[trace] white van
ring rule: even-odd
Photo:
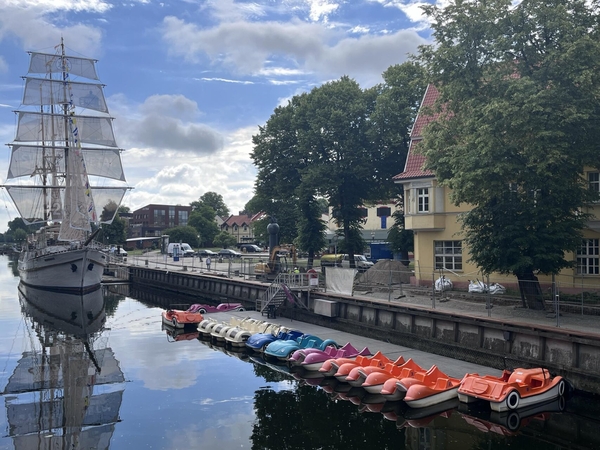
[[[185,243],[169,243],[167,252],[169,257],[172,257],[174,252],[173,248],[177,248],[178,256],[183,257],[194,256],[194,251],[189,244]]]
[[[321,257],[321,267],[331,266],[330,267],[334,266],[348,268],[350,267],[349,254],[326,254]],[[355,262],[355,266],[360,272],[364,272],[374,265],[371,261],[368,261],[364,255],[354,255]]]

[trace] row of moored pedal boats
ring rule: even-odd
[[[552,376],[547,369],[539,368],[504,370],[500,376],[484,375],[473,373],[466,374],[461,378],[451,377],[434,365],[429,368],[423,368],[410,358],[406,360],[401,356],[393,361],[380,352],[373,353],[367,348],[357,349],[349,343],[342,346],[330,339],[324,340],[317,336],[286,328],[277,324],[249,318],[242,319],[234,318],[228,323],[206,318],[197,325],[200,337],[209,338],[215,342],[262,353],[265,358],[276,358],[303,372],[326,378],[334,378],[340,383],[346,383],[352,387],[360,387],[370,394],[379,396],[386,401],[402,401],[412,408],[426,408],[458,398],[459,402],[468,403],[479,401],[487,402],[492,411],[501,412],[529,407],[564,396],[568,385],[562,376]]]

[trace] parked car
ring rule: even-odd
[[[214,257],[218,255],[217,253],[212,251],[208,249],[202,249],[197,252],[197,255],[202,257],[206,257],[211,256],[209,257]]]
[[[221,249],[218,253],[219,258],[220,257],[229,258],[236,258],[241,257],[241,253],[231,249]]]
[[[249,252],[247,253],[256,252],[261,252],[262,250],[260,247],[254,244],[243,244],[241,245],[240,246],[240,251],[243,252]]]

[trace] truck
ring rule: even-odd
[[[297,260],[297,252],[294,245],[286,244],[281,244],[270,249],[268,262],[260,262],[255,265],[254,270],[255,276],[257,280],[274,281],[280,272],[291,272],[295,267]]]
[[[184,257],[194,256],[195,252],[188,243],[169,243],[167,253],[169,257],[174,256],[175,250],[176,248],[177,256]]]
[[[339,267],[350,268],[350,260],[348,254],[326,254],[321,256],[321,265],[322,269],[329,267]],[[360,272],[365,272],[374,265],[373,262],[367,260],[364,255],[354,255],[355,264],[355,268]]]

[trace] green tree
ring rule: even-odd
[[[421,48],[420,59],[426,66],[433,82],[440,91],[439,118],[426,129],[420,147],[427,159],[427,168],[432,169],[440,182],[452,189],[452,199],[455,204],[469,204],[473,208],[462,216],[465,240],[472,260],[486,273],[496,272],[513,275],[518,279],[524,304],[534,308],[544,307],[536,272],[555,274],[573,263],[565,258],[565,252],[574,252],[581,245],[582,231],[586,223],[585,205],[595,198],[582,179],[584,165],[598,168],[600,105],[597,100],[599,92],[600,46],[597,4],[579,0],[523,1],[515,7],[510,0],[475,1],[471,2],[455,0],[447,8],[428,6],[423,9],[431,19],[436,45]]]
[[[218,233],[219,233],[219,229],[215,221],[215,212],[209,205],[202,203],[193,209],[188,220],[188,225],[195,228],[200,236],[199,245],[203,246],[207,246],[211,244]]]
[[[8,222],[8,231],[12,233],[14,233],[16,230],[21,229],[25,231],[26,233],[29,232],[29,228],[22,219],[22,218],[18,217]]]
[[[23,229],[21,228],[17,228],[13,233],[13,237],[14,241],[20,245],[24,245],[22,244],[27,241],[27,232]]]
[[[221,231],[214,239],[214,244],[223,248],[227,248],[233,246],[237,243],[235,236],[232,235],[224,231]]]
[[[103,224],[101,225],[103,236],[102,243],[108,244],[123,245],[127,238],[127,233],[126,224],[124,220],[117,214],[114,218],[110,224]]]
[[[228,208],[225,204],[223,197],[215,192],[209,191],[204,194],[200,197],[198,201],[194,201],[189,205],[192,206],[192,211],[199,209],[203,205],[207,206],[213,209],[216,215],[217,215],[223,219],[225,219],[231,215]]]
[[[198,231],[194,227],[187,225],[189,226],[179,226],[165,230],[163,234],[169,235],[169,243],[188,243],[191,247],[196,247],[199,245],[198,240]]]

